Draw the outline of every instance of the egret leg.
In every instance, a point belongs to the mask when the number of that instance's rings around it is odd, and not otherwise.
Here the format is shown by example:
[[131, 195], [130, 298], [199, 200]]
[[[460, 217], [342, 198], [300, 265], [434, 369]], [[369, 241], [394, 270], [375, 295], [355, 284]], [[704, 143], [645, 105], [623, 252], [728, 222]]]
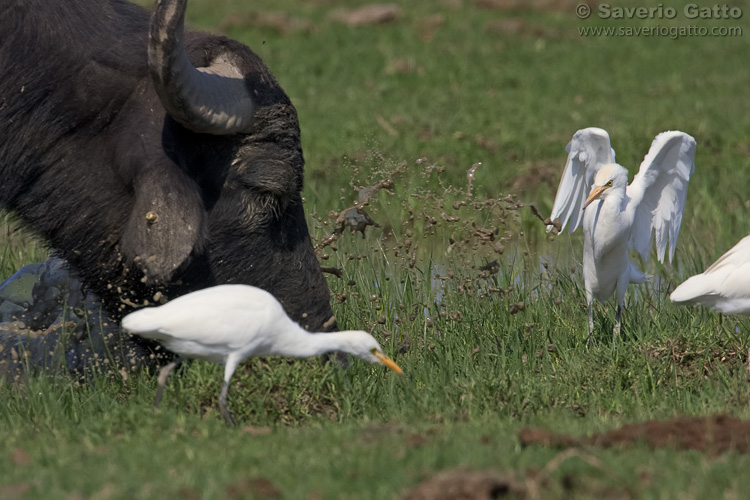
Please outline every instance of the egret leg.
[[613, 343], [616, 343], [620, 335], [621, 327], [621, 314], [622, 306], [618, 304], [616, 312], [616, 319], [615, 324], [613, 330]]
[[224, 380], [219, 399], [219, 408], [227, 423], [235, 426], [236, 424], [231, 414], [228, 409], [228, 405], [227, 401], [229, 385], [232, 376], [238, 365], [241, 360], [239, 357], [231, 355], [226, 359]]
[[592, 333], [594, 329], [593, 312], [593, 300], [589, 299], [588, 302], [588, 328], [587, 335], [586, 348], [588, 349], [590, 345]]
[[237, 425], [228, 409], [227, 399], [228, 395], [229, 381], [224, 381], [219, 399], [219, 404], [220, 410], [225, 419], [226, 422], [231, 425]]
[[174, 360], [161, 368], [159, 372], [158, 379], [158, 383], [154, 403], [154, 409], [158, 409], [163, 395], [163, 391], [167, 380], [171, 371], [182, 363], [183, 359], [178, 357]]

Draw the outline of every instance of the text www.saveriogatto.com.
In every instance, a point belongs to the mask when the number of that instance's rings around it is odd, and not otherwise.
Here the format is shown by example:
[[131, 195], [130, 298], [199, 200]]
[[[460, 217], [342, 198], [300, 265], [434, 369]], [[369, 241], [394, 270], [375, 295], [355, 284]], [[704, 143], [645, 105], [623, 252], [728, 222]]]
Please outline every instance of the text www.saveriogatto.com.
[[[709, 6], [703, 6], [693, 3], [688, 4], [681, 8], [659, 5], [647, 7], [619, 7], [604, 3], [600, 4], [593, 8], [587, 4], [581, 3], [576, 6], [576, 15], [581, 19], [597, 18], [605, 20], [624, 21], [651, 20], [678, 20], [676, 24], [664, 25], [660, 24], [640, 26], [627, 25], [613, 26], [578, 26], [579, 36], [592, 37], [627, 37], [631, 36], [660, 37], [675, 39], [683, 37], [737, 37], [743, 35], [742, 27], [735, 24], [728, 24], [742, 18], [743, 12], [740, 7], [716, 4]], [[705, 25], [708, 20], [718, 20], [720, 24]], [[687, 24], [679, 24], [679, 20], [685, 20]]]

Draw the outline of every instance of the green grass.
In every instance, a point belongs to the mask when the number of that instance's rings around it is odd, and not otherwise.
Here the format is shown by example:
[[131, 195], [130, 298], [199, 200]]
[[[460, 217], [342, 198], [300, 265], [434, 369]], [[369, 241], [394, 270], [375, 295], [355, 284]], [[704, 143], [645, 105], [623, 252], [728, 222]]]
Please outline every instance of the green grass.
[[[24, 384], [0, 386], [0, 498], [182, 498], [263, 497], [258, 479], [266, 477], [285, 498], [392, 498], [441, 470], [457, 467], [506, 471], [530, 482], [557, 457], [560, 450], [521, 446], [516, 433], [528, 424], [574, 435], [587, 435], [641, 420], [722, 413], [750, 419], [750, 390], [747, 368], [749, 320], [672, 306], [667, 295], [673, 284], [702, 269], [747, 234], [750, 217], [750, 119], [747, 15], [737, 21], [609, 21], [576, 19], [573, 5], [556, 10], [480, 8], [481, 2], [400, 1], [402, 18], [387, 25], [351, 28], [328, 19], [329, 11], [350, 3], [282, 1], [190, 1], [189, 22], [214, 31], [232, 13], [281, 12], [310, 21], [315, 28], [282, 34], [266, 26], [234, 24], [226, 32], [256, 49], [298, 106], [307, 163], [305, 197], [316, 242], [331, 232], [328, 211], [345, 209], [357, 197], [352, 188], [371, 184], [398, 169], [390, 194], [382, 191], [367, 209], [383, 228], [367, 228], [367, 240], [347, 232], [335, 245], [320, 251], [326, 265], [343, 268], [344, 280], [329, 276], [335, 313], [342, 327], [370, 329], [407, 373], [403, 378], [356, 360], [344, 371], [318, 361], [252, 360], [237, 370], [230, 392], [230, 405], [240, 426], [226, 427], [216, 405], [222, 369], [194, 361], [171, 378], [160, 412], [151, 410], [156, 381], [149, 373], [95, 374], [82, 381], [39, 373]], [[609, 130], [618, 160], [634, 173], [656, 133], [677, 128], [695, 136], [699, 145], [674, 265], [643, 264], [658, 279], [653, 286], [632, 287], [621, 341], [612, 345], [613, 304], [600, 304], [595, 317], [598, 333], [591, 351], [585, 349], [586, 312], [580, 279], [581, 233], [548, 239], [539, 220], [510, 203], [452, 209], [452, 201], [467, 200], [465, 171], [479, 160], [472, 200], [503, 199], [509, 192], [549, 213], [565, 157], [564, 147], [576, 129], [596, 125]], [[542, 498], [693, 498], [742, 497], [749, 457], [732, 453], [718, 457], [635, 445], [619, 449], [589, 448], [549, 469], [551, 481], [535, 480]], [[733, 38], [581, 38], [578, 26], [699, 25], [742, 25], [745, 35]], [[5, 278], [24, 264], [46, 258], [43, 248], [32, 240], [6, 228], [0, 247], [0, 268]], [[475, 235], [476, 226], [512, 232], [501, 257]], [[496, 259], [499, 272], [482, 272], [479, 267]], [[442, 211], [461, 217], [455, 224], [441, 220]], [[430, 165], [445, 167], [443, 172], [425, 172]], [[521, 300], [525, 308], [510, 314]]]
[[6, 213], [0, 216], [0, 276], [4, 279], [12, 275], [22, 266], [29, 263], [46, 260], [48, 253], [43, 244], [32, 236], [29, 231], [25, 231], [20, 227], [18, 222], [11, 216]]

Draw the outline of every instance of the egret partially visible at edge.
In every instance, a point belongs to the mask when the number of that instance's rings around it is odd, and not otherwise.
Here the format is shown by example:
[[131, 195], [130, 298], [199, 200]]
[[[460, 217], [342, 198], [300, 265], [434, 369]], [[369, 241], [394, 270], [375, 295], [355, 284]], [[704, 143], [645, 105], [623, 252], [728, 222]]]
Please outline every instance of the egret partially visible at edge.
[[663, 262], [667, 247], [670, 261], [673, 257], [682, 219], [689, 178], [694, 173], [695, 139], [684, 132], [670, 131], [657, 135], [632, 182], [628, 186], [628, 170], [615, 163], [615, 153], [611, 146], [608, 132], [599, 128], [588, 128], [577, 131], [566, 148], [568, 158], [558, 189], [550, 219], [558, 220], [561, 232], [569, 222], [571, 233], [583, 224], [584, 235], [583, 274], [588, 311], [588, 325], [587, 346], [590, 341], [593, 328], [593, 300], [606, 301], [616, 292], [617, 309], [613, 340], [620, 334], [621, 312], [629, 283], [644, 283], [647, 276], [629, 261], [628, 250], [636, 250], [644, 260], [649, 258], [654, 240], [659, 261]]
[[750, 236], [746, 236], [702, 273], [691, 277], [678, 286], [670, 295], [672, 302], [682, 305], [700, 305], [725, 314], [735, 314], [750, 315]]
[[249, 357], [276, 355], [292, 357], [311, 357], [334, 351], [340, 351], [353, 355], [371, 363], [381, 364], [401, 374], [402, 370], [394, 361], [384, 354], [378, 342], [365, 331], [344, 331], [328, 333], [310, 333], [290, 319], [277, 299], [266, 291], [249, 285], [227, 284], [199, 290], [177, 298], [161, 306], [142, 309], [128, 314], [122, 321], [122, 328], [142, 337], [158, 341], [167, 349], [179, 357], [160, 369], [154, 406], [158, 408], [169, 373], [185, 358], [194, 358], [224, 365], [224, 380], [218, 405], [227, 422], [235, 423], [227, 407], [227, 397], [230, 380], [240, 362]]

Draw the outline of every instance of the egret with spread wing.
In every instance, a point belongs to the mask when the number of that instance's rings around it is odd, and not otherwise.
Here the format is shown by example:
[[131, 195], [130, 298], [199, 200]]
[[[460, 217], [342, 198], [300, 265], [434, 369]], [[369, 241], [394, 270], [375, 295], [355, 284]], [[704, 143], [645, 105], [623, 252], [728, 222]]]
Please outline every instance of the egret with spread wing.
[[676, 288], [669, 297], [673, 302], [684, 305], [699, 305], [709, 307], [713, 310], [726, 314], [739, 314], [750, 315], [750, 287], [747, 280], [750, 275], [750, 236], [747, 236], [722, 256], [701, 274], [691, 277]]
[[622, 308], [629, 283], [643, 283], [647, 276], [629, 261], [628, 250], [634, 249], [645, 259], [649, 257], [654, 237], [659, 261], [663, 261], [668, 246], [670, 262], [672, 260], [681, 223], [689, 178], [694, 171], [695, 139], [689, 135], [678, 131], [663, 132], [655, 138], [632, 183], [628, 185], [628, 170], [615, 163], [615, 154], [606, 131], [598, 128], [589, 128], [577, 131], [566, 148], [568, 158], [557, 192], [551, 216], [552, 220], [559, 220], [561, 232], [569, 223], [571, 233], [583, 224], [584, 238], [583, 272], [588, 310], [588, 345], [593, 327], [593, 298], [604, 302], [616, 292], [617, 308], [614, 338], [619, 334]]

